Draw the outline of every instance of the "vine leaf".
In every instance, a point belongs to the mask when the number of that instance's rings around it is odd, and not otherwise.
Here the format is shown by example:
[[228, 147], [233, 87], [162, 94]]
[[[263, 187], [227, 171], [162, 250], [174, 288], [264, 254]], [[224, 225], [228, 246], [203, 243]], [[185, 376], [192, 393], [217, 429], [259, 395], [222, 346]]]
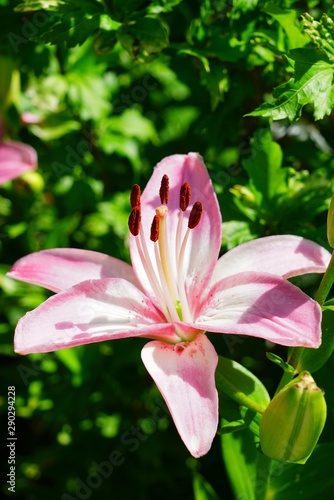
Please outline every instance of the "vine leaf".
[[290, 79], [287, 83], [281, 85], [275, 89], [273, 95], [274, 99], [274, 103], [265, 103], [246, 116], [261, 116], [268, 117], [278, 120], [288, 118], [292, 124], [300, 118], [302, 109], [306, 104], [313, 104], [314, 108], [314, 116], [315, 120], [321, 119], [326, 115], [330, 114], [334, 105], [334, 87], [333, 83], [334, 69], [333, 63], [329, 60], [324, 52], [309, 47], [291, 50], [289, 62], [295, 69], [294, 77]]

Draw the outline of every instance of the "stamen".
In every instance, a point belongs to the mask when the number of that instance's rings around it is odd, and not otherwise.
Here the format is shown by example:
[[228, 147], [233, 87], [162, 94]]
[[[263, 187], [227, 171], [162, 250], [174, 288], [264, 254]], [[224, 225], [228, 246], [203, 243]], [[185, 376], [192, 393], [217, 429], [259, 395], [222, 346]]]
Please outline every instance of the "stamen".
[[166, 174], [162, 177], [161, 186], [159, 192], [161, 203], [167, 205], [168, 201], [169, 193], [169, 179], [167, 175]]
[[159, 284], [152, 266], [146, 243], [145, 238], [143, 235], [143, 231], [140, 231], [139, 238], [136, 238], [135, 240], [139, 254], [148, 278], [154, 292], [159, 301], [162, 310], [166, 317], [168, 317], [168, 310], [165, 305], [164, 297], [163, 292]]
[[130, 231], [133, 236], [138, 236], [139, 232], [140, 232], [141, 220], [141, 214], [140, 209], [138, 206], [133, 208], [130, 214], [128, 221], [128, 226]]
[[194, 204], [189, 216], [188, 228], [184, 236], [182, 244], [179, 248], [179, 252], [177, 256], [178, 260], [177, 262], [178, 272], [178, 288], [180, 300], [184, 321], [189, 322], [191, 321], [191, 314], [186, 294], [185, 287], [184, 277], [182, 271], [184, 267], [184, 263], [185, 251], [191, 230], [195, 228], [199, 224], [202, 214], [202, 203], [198, 201], [194, 203]]
[[182, 185], [180, 189], [180, 198], [179, 205], [180, 209], [184, 212], [188, 207], [190, 202], [191, 195], [191, 191], [190, 186], [187, 182], [183, 184]]
[[167, 307], [169, 315], [172, 321], [177, 321], [180, 319], [176, 310], [175, 305], [175, 299], [172, 297], [170, 288], [168, 282], [168, 280], [163, 268], [162, 259], [160, 253], [160, 249], [158, 244], [154, 244], [154, 248], [157, 267], [160, 279], [160, 282], [163, 293], [164, 301]]
[[130, 198], [131, 208], [140, 207], [140, 200], [141, 190], [139, 185], [135, 184], [132, 189], [131, 191]]
[[154, 242], [156, 242], [159, 238], [159, 226], [160, 220], [158, 216], [156, 214], [153, 219], [151, 227], [150, 240]]
[[201, 219], [202, 213], [202, 203], [198, 201], [196, 202], [195, 202], [189, 216], [188, 227], [190, 229], [194, 229], [199, 223]]

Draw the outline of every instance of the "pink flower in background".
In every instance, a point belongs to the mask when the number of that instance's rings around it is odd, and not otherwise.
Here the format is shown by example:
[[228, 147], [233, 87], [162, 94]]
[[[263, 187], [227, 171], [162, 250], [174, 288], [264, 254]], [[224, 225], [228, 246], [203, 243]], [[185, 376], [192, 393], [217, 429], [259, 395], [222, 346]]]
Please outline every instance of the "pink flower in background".
[[215, 385], [215, 372], [218, 356], [205, 331], [258, 337], [287, 346], [318, 347], [321, 339], [321, 311], [319, 305], [284, 278], [311, 272], [324, 272], [331, 255], [317, 244], [296, 236], [271, 236], [246, 243], [228, 252], [218, 260], [221, 244], [221, 216], [217, 200], [206, 168], [199, 154], [168, 156], [157, 165], [142, 195], [136, 185], [131, 194], [132, 211], [129, 220], [132, 267], [117, 259], [95, 252], [73, 249], [58, 249], [41, 251], [22, 258], [13, 267], [8, 276], [45, 287], [57, 293], [19, 321], [15, 334], [15, 351], [24, 354], [49, 351], [101, 341], [132, 337], [143, 337], [151, 339], [142, 350], [143, 363], [156, 383], [168, 406], [180, 436], [194, 458], [204, 455], [210, 448], [218, 426], [218, 397]]
[[26, 144], [14, 141], [4, 141], [0, 140], [0, 185], [21, 175], [26, 172], [37, 168], [37, 153], [32, 147]]

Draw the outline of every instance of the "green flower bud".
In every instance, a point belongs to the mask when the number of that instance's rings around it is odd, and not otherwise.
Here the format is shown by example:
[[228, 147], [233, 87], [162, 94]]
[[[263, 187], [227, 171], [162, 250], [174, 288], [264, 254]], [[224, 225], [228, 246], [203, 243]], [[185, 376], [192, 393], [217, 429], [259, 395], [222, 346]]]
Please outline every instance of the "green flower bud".
[[285, 386], [272, 400], [263, 414], [260, 424], [260, 441], [262, 452], [270, 458], [286, 462], [294, 462], [305, 463], [316, 445], [324, 426], [326, 418], [326, 404], [322, 389], [318, 388], [309, 372], [305, 371]]
[[333, 194], [330, 204], [328, 212], [327, 223], [327, 235], [328, 241], [331, 247], [334, 248], [334, 196]]
[[36, 193], [43, 191], [45, 185], [43, 177], [37, 172], [33, 171], [28, 171], [21, 175], [20, 180], [28, 185], [31, 190]]
[[15, 69], [15, 64], [13, 60], [5, 56], [0, 55], [0, 65], [1, 69], [0, 76], [0, 113], [10, 104], [10, 92], [12, 80], [12, 75]]
[[249, 206], [255, 206], [256, 202], [256, 200], [254, 194], [250, 189], [245, 186], [243, 186], [238, 184], [233, 186], [230, 190], [230, 192], [236, 196], [239, 200], [241, 200], [244, 205]]

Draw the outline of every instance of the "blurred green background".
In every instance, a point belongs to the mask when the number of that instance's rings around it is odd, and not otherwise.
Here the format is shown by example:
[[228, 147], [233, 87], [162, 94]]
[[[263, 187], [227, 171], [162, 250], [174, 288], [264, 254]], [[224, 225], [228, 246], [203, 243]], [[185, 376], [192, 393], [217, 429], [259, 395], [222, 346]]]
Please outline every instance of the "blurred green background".
[[[129, 262], [128, 235], [129, 193], [134, 182], [144, 187], [155, 164], [167, 155], [198, 150], [208, 167], [224, 217], [222, 252], [243, 242], [263, 235], [291, 233], [305, 236], [326, 247], [326, 214], [333, 188], [333, 80], [332, 33], [321, 16], [330, 9], [332, 2], [283, 0], [279, 2], [251, 1], [40, 0], [14, 1], [0, 0], [0, 111], [7, 137], [32, 145], [38, 151], [38, 169], [0, 187], [0, 284], [1, 428], [6, 436], [7, 386], [16, 386], [17, 435], [16, 498], [30, 500], [87, 498], [204, 500], [233, 498], [224, 469], [218, 436], [210, 453], [198, 461], [190, 457], [176, 431], [158, 391], [141, 363], [140, 352], [145, 340], [134, 339], [90, 345], [52, 353], [20, 357], [13, 353], [13, 333], [18, 319], [45, 300], [49, 293], [38, 287], [14, 281], [4, 276], [15, 260], [31, 252], [54, 247], [72, 247], [100, 251]], [[285, 357], [285, 349], [256, 340], [209, 335], [219, 354], [234, 358], [258, 375], [272, 394], [282, 373], [264, 356], [267, 349]], [[325, 388], [330, 416], [322, 439], [332, 439], [333, 397], [331, 382], [332, 360], [317, 373], [317, 383]], [[320, 280], [313, 275], [294, 279], [294, 283], [312, 296]], [[285, 83], [294, 96], [290, 108], [283, 106], [272, 89]], [[300, 16], [306, 12], [321, 25], [317, 25]], [[324, 67], [332, 75], [328, 83], [320, 68]], [[300, 68], [307, 54], [308, 72]], [[12, 497], [3, 481], [2, 493]], [[5, 463], [1, 470], [7, 470], [7, 454], [2, 452]]]

